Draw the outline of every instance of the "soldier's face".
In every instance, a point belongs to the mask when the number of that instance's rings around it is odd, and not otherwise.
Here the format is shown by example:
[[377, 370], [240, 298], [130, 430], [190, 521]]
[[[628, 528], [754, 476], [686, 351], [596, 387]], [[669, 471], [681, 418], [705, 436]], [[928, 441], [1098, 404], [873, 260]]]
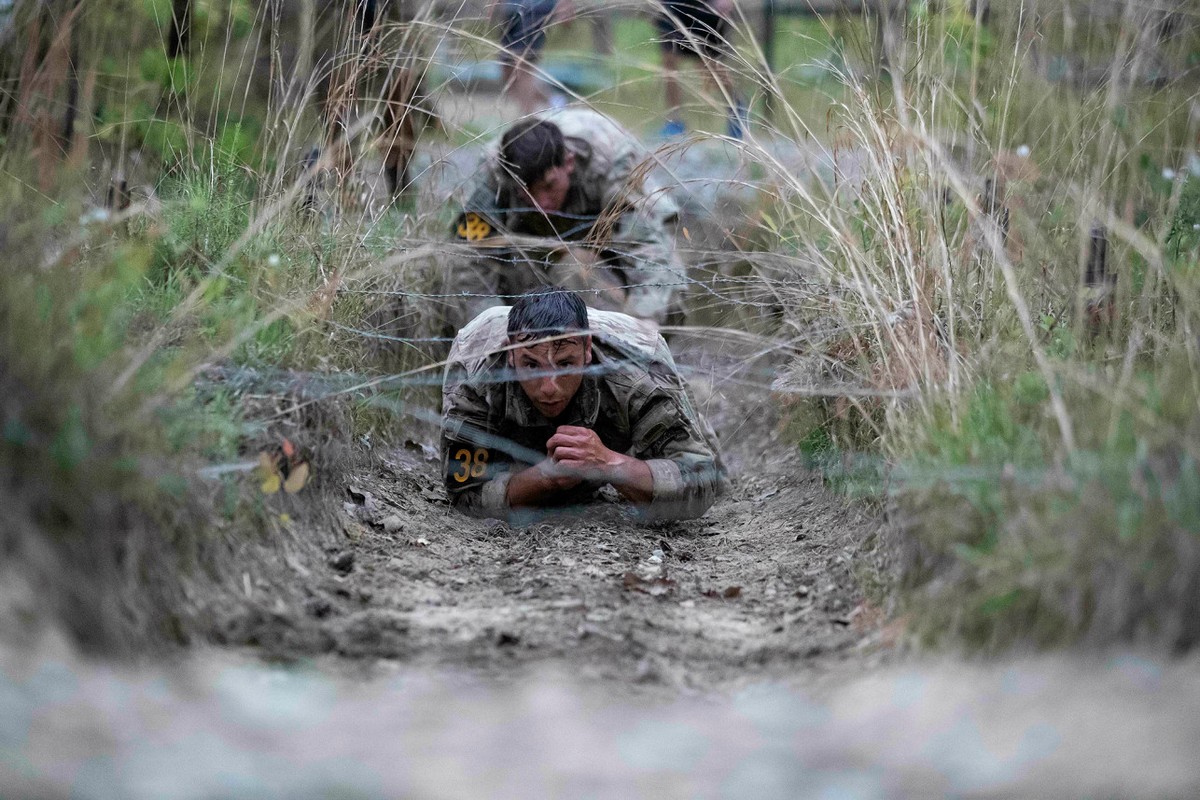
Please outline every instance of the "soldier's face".
[[548, 419], [554, 419], [564, 412], [582, 384], [583, 376], [581, 369], [592, 362], [591, 341], [590, 336], [582, 336], [542, 343], [510, 351], [509, 362], [523, 391], [537, 410]]
[[562, 165], [548, 169], [541, 179], [525, 188], [531, 206], [546, 214], [561, 211], [565, 203], [575, 165], [575, 153], [567, 152]]

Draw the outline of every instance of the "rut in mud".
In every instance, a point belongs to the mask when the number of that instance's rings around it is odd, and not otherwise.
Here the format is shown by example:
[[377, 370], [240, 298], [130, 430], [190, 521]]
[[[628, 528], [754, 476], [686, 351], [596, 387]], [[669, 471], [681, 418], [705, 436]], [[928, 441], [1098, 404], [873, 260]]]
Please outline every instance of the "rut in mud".
[[330, 653], [368, 663], [381, 658], [494, 672], [550, 661], [586, 677], [678, 689], [716, 687], [871, 657], [881, 615], [865, 600], [855, 573], [871, 560], [860, 550], [875, 539], [878, 521], [823, 488], [819, 477], [804, 470], [794, 449], [778, 440], [776, 402], [761, 383], [771, 366], [767, 357], [753, 358], [744, 345], [679, 338], [672, 344], [700, 407], [716, 428], [731, 475], [731, 491], [700, 520], [650, 524], [633, 522], [618, 503], [601, 504], [578, 516], [558, 518], [523, 527], [467, 518], [449, 508], [439, 478], [440, 462], [432, 440], [388, 455], [378, 469], [341, 476], [327, 531], [313, 531], [324, 547], [297, 550], [276, 576], [245, 576], [246, 600], [217, 610], [222, 640], [260, 647], [266, 656], [286, 659]]

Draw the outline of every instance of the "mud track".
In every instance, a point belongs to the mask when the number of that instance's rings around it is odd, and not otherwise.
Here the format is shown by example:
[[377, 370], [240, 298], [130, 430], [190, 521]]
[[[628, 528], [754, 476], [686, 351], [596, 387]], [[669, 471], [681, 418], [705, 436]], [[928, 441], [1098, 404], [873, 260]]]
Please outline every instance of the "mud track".
[[464, 517], [447, 506], [434, 438], [385, 456], [380, 468], [344, 476], [335, 515], [344, 534], [325, 544], [323, 557], [287, 575], [289, 602], [242, 605], [220, 623], [227, 643], [252, 645], [269, 658], [321, 657], [352, 668], [384, 660], [502, 674], [543, 663], [624, 687], [701, 690], [875, 660], [880, 613], [864, 600], [855, 573], [865, 561], [858, 551], [877, 529], [877, 521], [826, 490], [778, 434], [776, 402], [765, 388], [771, 361], [735, 343], [676, 339], [673, 346], [701, 407], [717, 429], [731, 473], [731, 490], [701, 520], [651, 524], [634, 522], [619, 503], [600, 504], [581, 514], [520, 527]]

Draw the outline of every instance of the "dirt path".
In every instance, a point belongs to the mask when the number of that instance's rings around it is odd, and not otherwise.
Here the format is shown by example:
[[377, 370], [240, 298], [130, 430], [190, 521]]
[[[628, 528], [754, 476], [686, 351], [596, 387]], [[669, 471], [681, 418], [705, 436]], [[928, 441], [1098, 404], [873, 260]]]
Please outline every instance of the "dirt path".
[[875, 531], [876, 521], [823, 489], [818, 478], [804, 471], [791, 447], [778, 441], [771, 394], [746, 388], [768, 365], [766, 358], [750, 359], [745, 345], [677, 340], [674, 345], [701, 407], [716, 427], [732, 472], [732, 491], [701, 520], [647, 525], [633, 522], [617, 503], [598, 507], [584, 515], [514, 528], [500, 522], [467, 518], [448, 508], [438, 474], [440, 462], [432, 440], [388, 456], [379, 470], [347, 476], [340, 521], [346, 536], [327, 545], [324, 563], [310, 563], [290, 578], [289, 599], [270, 615], [271, 601], [245, 605], [226, 622], [230, 641], [257, 644], [269, 658], [322, 655], [337, 670], [382, 660], [478, 670], [491, 676], [546, 663], [611, 685], [616, 692], [639, 686], [704, 690], [874, 660], [877, 614], [863, 603], [854, 575], [857, 548]]

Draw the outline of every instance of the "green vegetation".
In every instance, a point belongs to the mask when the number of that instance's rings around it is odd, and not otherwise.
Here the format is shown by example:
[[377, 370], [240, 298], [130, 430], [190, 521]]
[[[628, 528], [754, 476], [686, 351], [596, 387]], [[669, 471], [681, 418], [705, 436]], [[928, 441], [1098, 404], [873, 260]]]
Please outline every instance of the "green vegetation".
[[[413, 357], [376, 352], [344, 329], [361, 326], [373, 307], [356, 295], [334, 304], [341, 283], [375, 267], [410, 223], [393, 217], [373, 225], [328, 225], [328, 181], [314, 184], [315, 210], [306, 210], [294, 181], [301, 154], [317, 134], [303, 132], [275, 169], [275, 144], [261, 122], [273, 113], [265, 97], [244, 80], [221, 83], [246, 65], [217, 57], [223, 41], [235, 50], [252, 44], [260, 31], [244, 24], [242, 5], [200, 4], [190, 57], [164, 60], [162, 4], [92, 7], [72, 28], [80, 61], [75, 141], [58, 146], [69, 82], [52, 45], [34, 78], [16, 61], [0, 60], [18, 104], [0, 104], [6, 146], [0, 154], [0, 253], [5, 273], [0, 285], [0, 379], [5, 397], [0, 461], [7, 518], [0, 545], [16, 578], [46, 594], [37, 611], [58, 617], [86, 646], [129, 651], [206, 632], [202, 609], [184, 595], [186, 582], [210, 580], [224, 589], [237, 572], [237, 551], [279, 529], [281, 519], [324, 504], [324, 477], [360, 457], [349, 446], [358, 436], [385, 439], [397, 430], [395, 414], [381, 414], [356, 387], [366, 367], [403, 368]], [[261, 453], [276, 454], [287, 443], [316, 475], [299, 497], [264, 497], [254, 468]], [[328, 375], [317, 392], [287, 378], [295, 369]], [[16, 19], [37, 40], [37, 28], [19, 3]], [[115, 54], [114, 40], [128, 45], [128, 64]], [[290, 123], [310, 126], [307, 112]]]
[[[48, 587], [49, 606], [88, 646], [133, 648], [164, 639], [187, 638], [191, 622], [176, 571], [218, 577], [231, 567], [216, 529], [230, 530], [248, 542], [260, 537], [269, 507], [254, 490], [253, 475], [235, 467], [289, 437], [316, 466], [332, 469], [346, 449], [328, 445], [332, 431], [306, 422], [336, 423], [326, 407], [280, 416], [275, 405], [255, 405], [254, 394], [288, 400], [287, 390], [242, 378], [291, 368], [356, 369], [364, 359], [361, 348], [314, 326], [313, 299], [324, 283], [321, 270], [366, 257], [357, 247], [354, 253], [292, 216], [247, 238], [257, 187], [240, 169], [203, 176], [189, 172], [160, 184], [156, 209], [135, 208], [123, 223], [84, 214], [81, 205], [37, 197], [15, 179], [6, 188], [5, 276], [0, 301], [4, 345], [0, 365], [5, 401], [0, 466], [7, 478], [4, 546], [32, 584]], [[348, 405], [342, 439], [369, 432], [373, 412]], [[203, 470], [216, 467], [221, 479], [204, 478]]]
[[[799, 406], [792, 431], [818, 462], [857, 486], [872, 470], [838, 452], [876, 453], [891, 465], [884, 484], [897, 523], [892, 539], [901, 564], [899, 604], [922, 639], [994, 649], [1022, 643], [1139, 641], [1187, 649], [1200, 639], [1197, 620], [1200, 424], [1200, 346], [1196, 332], [1199, 182], [1185, 171], [1197, 143], [1195, 77], [1162, 82], [1154, 76], [1194, 64], [1200, 41], [1193, 26], [1161, 42], [1131, 33], [1155, 28], [1137, 19], [1094, 20], [1085, 47], [1074, 47], [1056, 25], [1002, 14], [987, 31], [952, 13], [915, 15], [904, 74], [885, 92], [848, 74], [849, 95], [834, 112], [839, 147], [850, 156], [846, 180], [825, 193], [793, 182], [762, 211], [787, 250], [806, 260], [829, 289], [824, 297], [796, 289], [788, 272], [766, 277], [789, 301], [797, 329], [838, 324], [842, 331], [806, 372], [816, 385], [832, 385], [829, 402]], [[1102, 228], [1104, 274], [1088, 277], [1088, 264], [1099, 258], [1090, 238]], [[864, 396], [847, 399], [836, 386]]]

